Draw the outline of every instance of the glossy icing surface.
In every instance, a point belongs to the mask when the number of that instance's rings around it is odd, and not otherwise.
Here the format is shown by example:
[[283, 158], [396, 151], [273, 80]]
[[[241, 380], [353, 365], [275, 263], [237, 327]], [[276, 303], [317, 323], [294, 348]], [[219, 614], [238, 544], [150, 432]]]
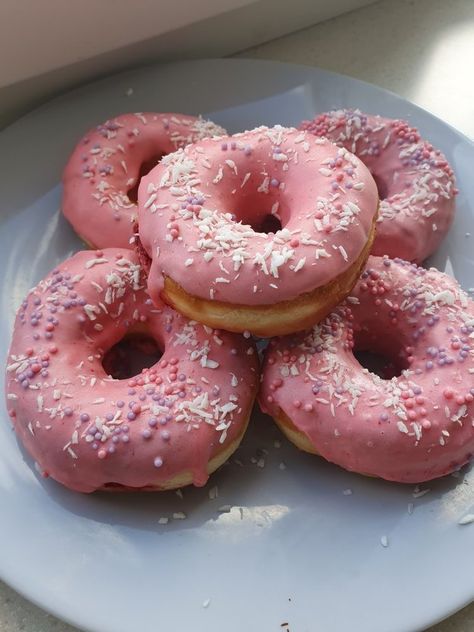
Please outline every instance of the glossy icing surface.
[[313, 121], [304, 121], [300, 127], [320, 137], [324, 137], [354, 153], [366, 164], [377, 182], [381, 199], [376, 238], [372, 251], [376, 255], [387, 255], [420, 263], [436, 250], [451, 225], [454, 215], [455, 180], [452, 170], [443, 154], [420, 136], [419, 132], [406, 122], [363, 113], [357, 110], [338, 110], [318, 115]]
[[[321, 323], [305, 334], [276, 339], [271, 343], [266, 357], [260, 399], [262, 409], [277, 417], [282, 410], [321, 455], [347, 469], [401, 482], [420, 482], [447, 474], [468, 461], [474, 453], [474, 304], [452, 278], [434, 269], [426, 270], [404, 261], [371, 256], [365, 271], [348, 299]], [[391, 372], [400, 374], [384, 379], [362, 367], [353, 355], [354, 345], [357, 350], [367, 350], [381, 354], [392, 362]]]
[[109, 120], [91, 130], [79, 141], [64, 170], [62, 210], [78, 234], [94, 247], [128, 247], [133, 233], [132, 226], [136, 216], [136, 203], [128, 195], [137, 185], [142, 167], [181, 147], [206, 137], [224, 134], [225, 130], [211, 122], [192, 116], [180, 114], [147, 112], [124, 114]]
[[[8, 410], [17, 434], [42, 471], [75, 491], [90, 492], [112, 483], [130, 487], [161, 486], [183, 471], [192, 471], [194, 485], [203, 485], [208, 478], [207, 465], [212, 458], [238, 439], [244, 430], [258, 381], [258, 363], [253, 344], [242, 336], [208, 329], [183, 317], [167, 307], [157, 309], [148, 297], [136, 255], [131, 250], [109, 249], [102, 252], [80, 252], [64, 262], [30, 292], [18, 311], [8, 360], [6, 389]], [[164, 354], [155, 365], [130, 380], [112, 379], [101, 365], [105, 353], [126, 334], [134, 331], [146, 331], [158, 344]]]
[[152, 260], [148, 289], [154, 301], [158, 301], [165, 276], [169, 276], [190, 294], [205, 299], [248, 305], [263, 305], [292, 299], [326, 284], [352, 265], [366, 244], [377, 209], [378, 196], [374, 181], [364, 164], [349, 152], [311, 134], [279, 126], [272, 128], [263, 127], [229, 137], [203, 140], [164, 158], [140, 183], [138, 200], [140, 241]]

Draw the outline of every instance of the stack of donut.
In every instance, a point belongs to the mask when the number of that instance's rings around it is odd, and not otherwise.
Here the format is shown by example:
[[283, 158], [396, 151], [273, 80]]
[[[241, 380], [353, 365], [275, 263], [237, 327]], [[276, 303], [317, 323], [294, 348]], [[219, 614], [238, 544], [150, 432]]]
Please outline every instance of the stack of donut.
[[[263, 127], [230, 136], [213, 123], [180, 114], [137, 113], [119, 116], [90, 131], [77, 145], [64, 171], [63, 213], [92, 250], [83, 250], [57, 267], [29, 293], [18, 310], [7, 367], [7, 405], [16, 432], [42, 473], [75, 490], [159, 490], [205, 484], [210, 474], [235, 452], [246, 430], [255, 396], [293, 444], [352, 471], [400, 482], [420, 482], [447, 474], [467, 462], [474, 453], [474, 304], [453, 279], [432, 268], [428, 270], [417, 266], [437, 248], [454, 218], [455, 179], [445, 157], [406, 123], [346, 110], [326, 113], [296, 128]], [[151, 362], [141, 370], [121, 372], [118, 344], [128, 338], [128, 354], [148, 353]], [[381, 354], [388, 360], [382, 376], [362, 367], [353, 353], [362, 351]], [[261, 368], [252, 336], [270, 338]]]

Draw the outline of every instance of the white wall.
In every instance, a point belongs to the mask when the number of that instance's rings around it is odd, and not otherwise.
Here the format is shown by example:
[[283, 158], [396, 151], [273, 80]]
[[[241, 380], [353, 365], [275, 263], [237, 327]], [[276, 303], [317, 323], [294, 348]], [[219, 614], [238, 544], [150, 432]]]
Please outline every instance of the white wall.
[[0, 122], [4, 123], [56, 93], [105, 74], [151, 61], [227, 55], [370, 3], [372, 0], [78, 0], [0, 0]]

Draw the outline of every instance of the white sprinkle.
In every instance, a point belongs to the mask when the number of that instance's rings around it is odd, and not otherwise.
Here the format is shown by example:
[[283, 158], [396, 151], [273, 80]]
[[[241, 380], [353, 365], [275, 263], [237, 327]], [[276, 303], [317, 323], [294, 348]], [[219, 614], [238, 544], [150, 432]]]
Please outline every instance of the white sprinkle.
[[219, 510], [218, 511], [222, 513], [227, 513], [231, 511], [232, 507], [230, 504], [226, 504], [228, 505], [223, 505], [217, 509]]
[[183, 497], [183, 493], [181, 489], [177, 489], [175, 493], [182, 501]]
[[298, 272], [300, 270], [304, 267], [306, 261], [306, 257], [304, 257], [300, 259], [294, 268], [294, 272]]
[[108, 263], [108, 259], [104, 258], [93, 258], [95, 259], [88, 260], [85, 265], [86, 268], [89, 269], [96, 265], [99, 265], [104, 263]]
[[352, 489], [348, 488], [348, 489], [343, 490], [343, 495], [348, 496], [353, 494], [353, 493]]
[[208, 608], [209, 605], [211, 600], [209, 598], [205, 600], [202, 605], [204, 609], [205, 608]]
[[458, 521], [458, 524], [461, 525], [465, 525], [469, 524], [474, 523], [474, 514], [468, 513]]
[[280, 462], [279, 465], [279, 469], [282, 470], [282, 471], [287, 469], [287, 467], [285, 463], [284, 462]]
[[160, 517], [158, 521], [158, 524], [165, 525], [163, 524], [168, 524], [169, 520], [169, 518], [167, 517]]
[[408, 503], [408, 508], [407, 506], [408, 514], [410, 514], [410, 516], [413, 512], [414, 508], [414, 504], [412, 503]]
[[192, 265], [193, 265], [194, 261], [194, 259], [193, 258], [189, 258], [185, 260], [185, 266], [188, 267]]
[[323, 175], [327, 177], [331, 176], [332, 175], [332, 171], [329, 169], [325, 167], [321, 167], [320, 169], [319, 167], [319, 172]]
[[408, 429], [404, 422], [400, 421], [398, 421], [397, 424], [398, 430], [402, 433], [408, 434]]
[[183, 512], [174, 512], [172, 517], [176, 520], [182, 520], [186, 519], [187, 515]]
[[144, 205], [145, 210], [146, 209], [149, 208], [156, 199], [157, 197], [157, 193], [155, 192], [156, 193], [152, 193]]
[[387, 536], [385, 535], [384, 535], [380, 538], [380, 542], [382, 546], [382, 547], [387, 548], [389, 545], [389, 541]]
[[338, 248], [343, 258], [347, 263], [348, 260], [348, 256], [346, 251], [342, 245], [341, 244]]
[[251, 177], [251, 173], [249, 171], [244, 177], [241, 184], [241, 188], [243, 188], [247, 182], [250, 177]]

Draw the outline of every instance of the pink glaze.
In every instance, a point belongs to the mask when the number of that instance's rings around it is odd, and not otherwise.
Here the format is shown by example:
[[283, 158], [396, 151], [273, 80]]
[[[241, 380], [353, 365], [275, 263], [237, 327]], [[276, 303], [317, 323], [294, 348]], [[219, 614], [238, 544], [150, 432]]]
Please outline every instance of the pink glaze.
[[[189, 293], [201, 298], [250, 305], [263, 305], [294, 298], [327, 283], [353, 265], [368, 240], [377, 206], [377, 190], [369, 171], [355, 156], [323, 139], [316, 139], [310, 134], [277, 126], [273, 128], [260, 127], [252, 131], [218, 139], [206, 139], [168, 156], [141, 181], [139, 189], [139, 233], [141, 242], [152, 260], [147, 290], [156, 302], [163, 287], [163, 276], [169, 276]], [[257, 232], [269, 219], [281, 222], [282, 228], [273, 233]]]
[[[208, 477], [206, 466], [209, 460], [239, 438], [244, 429], [258, 380], [258, 361], [253, 345], [242, 336], [211, 330], [183, 317], [167, 307], [156, 309], [146, 293], [135, 253], [129, 250], [110, 249], [102, 252], [80, 252], [62, 264], [30, 292], [18, 311], [7, 366], [7, 403], [16, 433], [43, 472], [70, 488], [82, 492], [91, 492], [111, 483], [136, 488], [159, 486], [180, 473], [191, 470], [195, 485], [203, 485]], [[117, 380], [107, 376], [102, 365], [103, 354], [132, 330], [147, 329], [163, 351], [160, 361], [131, 380]]]
[[[325, 320], [305, 334], [277, 339], [271, 342], [266, 357], [260, 396], [261, 407], [275, 417], [281, 408], [323, 457], [347, 469], [401, 482], [414, 483], [445, 475], [467, 462], [474, 452], [474, 304], [453, 279], [434, 269], [426, 270], [404, 261], [370, 256], [366, 269], [350, 297]], [[356, 349], [381, 353], [404, 370], [398, 377], [383, 379], [363, 368], [353, 356], [354, 341]]]
[[338, 110], [318, 115], [314, 120], [302, 122], [301, 128], [320, 137], [324, 137], [356, 154], [367, 166], [378, 184], [381, 200], [376, 237], [372, 251], [374, 255], [387, 255], [420, 263], [436, 250], [450, 227], [454, 214], [455, 179], [451, 168], [442, 153], [420, 137], [419, 132], [405, 121], [389, 119], [362, 113], [358, 110]]
[[142, 166], [188, 144], [206, 137], [226, 133], [223, 129], [213, 123], [196, 117], [179, 114], [136, 113], [120, 115], [92, 129], [83, 137], [74, 150], [63, 173], [63, 184], [64, 188], [62, 208], [64, 214], [79, 235], [94, 247], [128, 247], [133, 234], [132, 225], [136, 216], [136, 205], [127, 195], [136, 185], [140, 177]]

